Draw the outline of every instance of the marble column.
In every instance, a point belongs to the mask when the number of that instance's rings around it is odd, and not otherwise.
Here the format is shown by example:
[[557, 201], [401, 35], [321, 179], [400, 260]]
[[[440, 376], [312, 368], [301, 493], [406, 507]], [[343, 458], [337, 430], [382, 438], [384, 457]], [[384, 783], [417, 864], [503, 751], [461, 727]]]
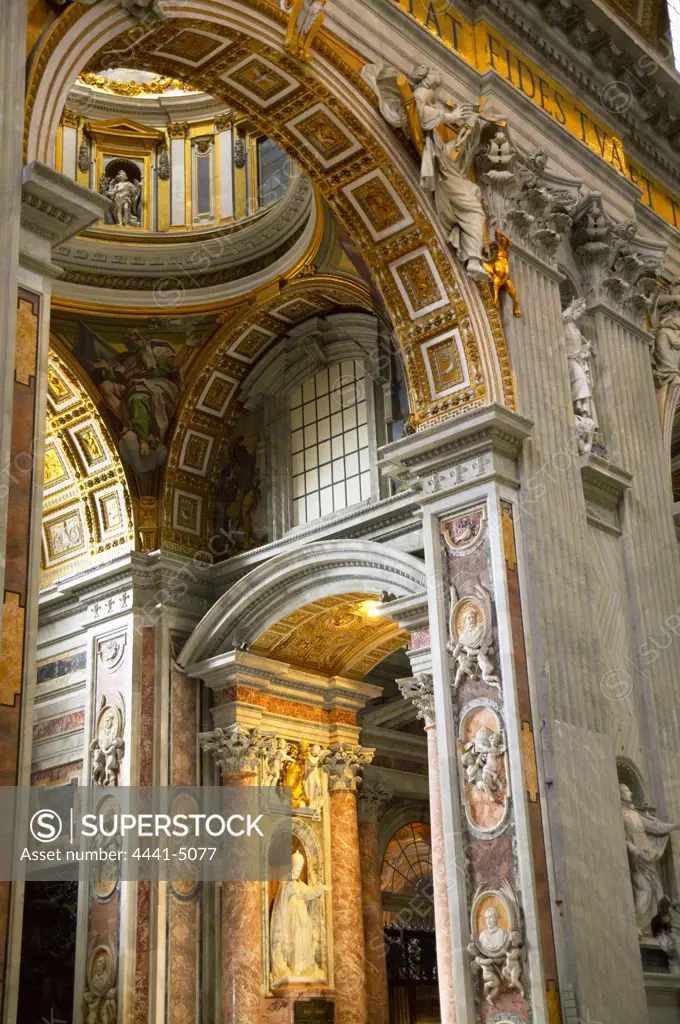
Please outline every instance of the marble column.
[[362, 907], [362, 889], [357, 812], [357, 777], [363, 764], [369, 762], [373, 753], [349, 744], [337, 744], [323, 765], [329, 780], [331, 849], [331, 883], [335, 1004], [335, 1024], [368, 1024], [366, 992], [366, 967]]
[[412, 701], [417, 710], [417, 717], [423, 721], [427, 738], [428, 756], [428, 774], [435, 927], [440, 1014], [442, 1024], [453, 1024], [456, 1020], [454, 995], [453, 960], [451, 951], [447, 867], [442, 810], [439, 760], [435, 716], [433, 679], [430, 673], [422, 672], [413, 677], [397, 680], [404, 699]]
[[[677, 545], [668, 475], [668, 453], [664, 448], [649, 352], [655, 338], [647, 331], [649, 298], [656, 291], [662, 271], [665, 241], [641, 237], [633, 223], [618, 224], [603, 214], [600, 196], [591, 194], [576, 211], [573, 235], [574, 255], [581, 270], [587, 304], [585, 320], [587, 333], [594, 340], [596, 405], [608, 463], [631, 475], [622, 503], [621, 544], [628, 585], [628, 610], [633, 656], [622, 660], [617, 673], [638, 715], [642, 716], [646, 765], [638, 762], [649, 788], [648, 797], [667, 821], [680, 818], [680, 799], [677, 782], [680, 766], [680, 738], [672, 680], [677, 673], [677, 628], [680, 603], [680, 575], [677, 570]], [[589, 228], [594, 214], [604, 218], [607, 229], [597, 248], [592, 247]], [[680, 856], [676, 853], [676, 871], [680, 871]]]
[[366, 997], [368, 1020], [371, 1024], [389, 1024], [389, 1005], [383, 921], [381, 879], [381, 865], [378, 838], [378, 820], [392, 793], [379, 783], [373, 784], [363, 783], [358, 803], [358, 826], [366, 968]]
[[[260, 1024], [262, 993], [262, 945], [260, 903], [260, 884], [256, 881], [223, 881], [222, 886], [221, 911], [221, 972], [220, 993], [221, 1007], [220, 1024]], [[258, 784], [258, 770], [260, 755], [260, 740], [248, 730], [238, 725], [224, 730], [218, 729], [200, 736], [203, 749], [212, 751], [222, 771], [223, 786], [254, 786]]]

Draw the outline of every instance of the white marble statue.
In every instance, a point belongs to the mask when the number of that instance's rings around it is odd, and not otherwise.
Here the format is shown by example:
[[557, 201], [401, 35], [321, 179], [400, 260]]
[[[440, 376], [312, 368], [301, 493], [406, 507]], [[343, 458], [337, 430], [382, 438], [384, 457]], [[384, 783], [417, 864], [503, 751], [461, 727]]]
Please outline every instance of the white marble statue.
[[325, 977], [317, 962], [314, 935], [314, 904], [329, 890], [327, 886], [310, 887], [299, 879], [305, 862], [304, 856], [296, 850], [292, 858], [292, 879], [282, 883], [277, 893], [273, 906], [270, 928], [270, 984], [273, 989], [286, 982], [311, 981], [322, 981]]
[[122, 760], [125, 752], [124, 733], [124, 716], [121, 696], [121, 708], [106, 704], [106, 700], [103, 696], [97, 720], [96, 734], [90, 745], [92, 757], [91, 768], [91, 776], [93, 784], [103, 786], [117, 786]]
[[[469, 276], [478, 281], [491, 281], [483, 265], [485, 216], [480, 188], [467, 176], [480, 140], [481, 122], [493, 120], [482, 115], [478, 106], [467, 104], [455, 105], [442, 94], [442, 78], [439, 70], [417, 65], [408, 76], [401, 76], [394, 67], [378, 63], [364, 66], [362, 74], [377, 94], [382, 115], [394, 127], [411, 126], [410, 103], [414, 103], [419, 125], [416, 129], [421, 155], [420, 179], [422, 187], [432, 194], [436, 210], [452, 247], [457, 253]], [[441, 128], [458, 128], [458, 135], [451, 141], [445, 141]], [[399, 81], [410, 84], [412, 100], [401, 91]]]
[[[480, 675], [484, 683], [500, 690], [500, 682], [496, 672], [496, 665], [491, 616], [490, 598], [485, 588], [478, 585], [475, 589], [476, 597], [465, 597], [458, 600], [455, 588], [451, 588], [450, 638], [447, 646], [458, 665], [453, 685], [455, 690], [466, 677], [473, 681]], [[459, 609], [462, 613], [462, 628], [458, 627]]]
[[99, 192], [112, 200], [112, 212], [115, 224], [119, 226], [138, 226], [137, 206], [141, 195], [141, 182], [130, 181], [125, 171], [120, 169], [112, 181], [104, 174], [100, 181]]
[[642, 812], [635, 808], [631, 791], [627, 785], [620, 784], [621, 807], [635, 906], [635, 911], [638, 933], [641, 938], [651, 936], [651, 922], [658, 912], [664, 889], [658, 872], [658, 864], [666, 849], [671, 832], [680, 829], [680, 823], [667, 823], [646, 812]]
[[263, 786], [277, 786], [280, 782], [282, 770], [284, 763], [294, 763], [294, 758], [288, 754], [289, 743], [281, 736], [271, 738], [266, 745], [264, 757]]
[[651, 304], [649, 314], [654, 340], [653, 359], [654, 377], [658, 388], [680, 378], [680, 282], [676, 282], [665, 292], [657, 294]]
[[474, 740], [465, 744], [461, 760], [464, 767], [467, 782], [476, 786], [493, 803], [503, 798], [499, 781], [499, 759], [504, 754], [506, 749], [502, 733], [493, 732], [487, 726], [482, 726], [475, 735]]
[[473, 963], [481, 971], [484, 1000], [494, 1007], [496, 998], [502, 990], [515, 991], [524, 996], [522, 976], [526, 952], [520, 922], [520, 913], [515, 893], [507, 880], [503, 880], [499, 887], [483, 892], [481, 886], [477, 893], [486, 899], [491, 894], [504, 905], [507, 915], [507, 929], [500, 922], [500, 913], [495, 905], [487, 905], [483, 913], [484, 929], [476, 932], [476, 912], [473, 904], [471, 935], [468, 951]]
[[572, 404], [576, 421], [578, 447], [581, 454], [586, 454], [591, 450], [597, 423], [592, 391], [592, 380], [590, 362], [592, 354], [591, 342], [583, 336], [578, 324], [587, 307], [587, 301], [583, 298], [577, 298], [563, 311], [564, 335], [569, 371]]
[[303, 781], [304, 791], [310, 807], [319, 807], [323, 799], [322, 768], [321, 763], [331, 751], [325, 749], [319, 744], [311, 744], [306, 753], [304, 774]]

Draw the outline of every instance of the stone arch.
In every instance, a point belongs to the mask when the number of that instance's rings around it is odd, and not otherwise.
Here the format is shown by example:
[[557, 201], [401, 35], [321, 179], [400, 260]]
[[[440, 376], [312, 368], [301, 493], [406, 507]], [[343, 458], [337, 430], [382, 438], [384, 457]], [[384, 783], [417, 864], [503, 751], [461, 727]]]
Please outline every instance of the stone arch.
[[98, 411], [96, 402], [70, 357], [56, 339], [51, 339], [48, 366], [47, 409], [45, 449], [45, 479], [43, 505], [41, 584], [46, 587], [84, 567], [103, 563], [134, 548], [134, 522], [132, 501], [125, 473], [114, 442]]
[[302, 605], [321, 598], [356, 591], [378, 592], [386, 590], [398, 597], [416, 596], [424, 592], [426, 585], [424, 566], [417, 558], [370, 541], [333, 540], [313, 543], [286, 552], [269, 560], [244, 576], [222, 595], [197, 626], [177, 659], [183, 668], [189, 668], [230, 649], [232, 636], [238, 635], [240, 640], [250, 643], [272, 624]]
[[[447, 245], [431, 203], [421, 189], [414, 160], [380, 118], [373, 95], [358, 73], [366, 59], [322, 30], [316, 40], [313, 61], [301, 65], [284, 50], [286, 15], [261, 0], [251, 0], [248, 10], [232, 1], [190, 0], [179, 9], [166, 5], [167, 20], [149, 27], [134, 24], [125, 10], [107, 5], [71, 5], [49, 31], [34, 60], [28, 81], [25, 137], [26, 159], [51, 163], [57, 126], [69, 90], [85, 66], [134, 66], [182, 78], [244, 113], [282, 148], [292, 154], [319, 189], [364, 256], [389, 311], [401, 347], [416, 424], [434, 421], [495, 400], [514, 408], [514, 388], [508, 352], [498, 312], [493, 308], [489, 288], [472, 283], [463, 273]], [[440, 344], [459, 330], [461, 342], [455, 378], [445, 386], [435, 381], [427, 343]], [[419, 286], [405, 284], [408, 265], [418, 266]], [[258, 71], [258, 85], [243, 76], [248, 67]], [[369, 201], [378, 194], [379, 208]]]

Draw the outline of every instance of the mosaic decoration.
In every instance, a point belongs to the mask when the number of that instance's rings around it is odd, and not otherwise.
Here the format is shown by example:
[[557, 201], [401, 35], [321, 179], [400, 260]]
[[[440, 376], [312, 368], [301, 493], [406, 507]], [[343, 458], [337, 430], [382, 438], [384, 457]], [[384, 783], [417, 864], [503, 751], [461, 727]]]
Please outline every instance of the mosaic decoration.
[[84, 566], [96, 565], [98, 561], [111, 557], [111, 549], [130, 550], [134, 544], [132, 508], [124, 471], [111, 437], [69, 359], [52, 349], [49, 355], [46, 440], [45, 445], [41, 582], [43, 586]]

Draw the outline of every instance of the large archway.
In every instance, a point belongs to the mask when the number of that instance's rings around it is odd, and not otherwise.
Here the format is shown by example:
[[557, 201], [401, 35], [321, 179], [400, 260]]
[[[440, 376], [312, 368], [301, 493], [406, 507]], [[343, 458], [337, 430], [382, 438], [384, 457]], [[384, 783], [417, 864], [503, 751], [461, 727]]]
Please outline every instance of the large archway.
[[[285, 16], [272, 4], [192, 3], [177, 10], [168, 5], [166, 22], [135, 26], [124, 10], [101, 5], [69, 8], [52, 28], [35, 58], [27, 91], [25, 158], [51, 163], [59, 119], [69, 90], [82, 70], [122, 63], [183, 78], [248, 115], [267, 135], [299, 162], [360, 248], [382, 294], [401, 345], [415, 423], [430, 422], [494, 400], [514, 407], [514, 390], [507, 348], [497, 311], [493, 308], [488, 288], [467, 280], [446, 244], [433, 209], [418, 184], [415, 164], [395, 136], [382, 122], [369, 89], [358, 73], [365, 59], [325, 33], [319, 35], [313, 60], [306, 65], [293, 60], [284, 50]], [[456, 372], [445, 380], [436, 371], [438, 352], [448, 346]]]
[[233, 647], [232, 638], [236, 633], [243, 642], [250, 643], [271, 625], [303, 604], [332, 595], [342, 595], [352, 591], [386, 591], [397, 597], [414, 597], [424, 593], [426, 582], [423, 564], [414, 556], [386, 549], [384, 545], [369, 541], [327, 541], [304, 545], [303, 549], [294, 549], [270, 560], [245, 576], [222, 595], [194, 630], [177, 661], [185, 668], [193, 667]]

